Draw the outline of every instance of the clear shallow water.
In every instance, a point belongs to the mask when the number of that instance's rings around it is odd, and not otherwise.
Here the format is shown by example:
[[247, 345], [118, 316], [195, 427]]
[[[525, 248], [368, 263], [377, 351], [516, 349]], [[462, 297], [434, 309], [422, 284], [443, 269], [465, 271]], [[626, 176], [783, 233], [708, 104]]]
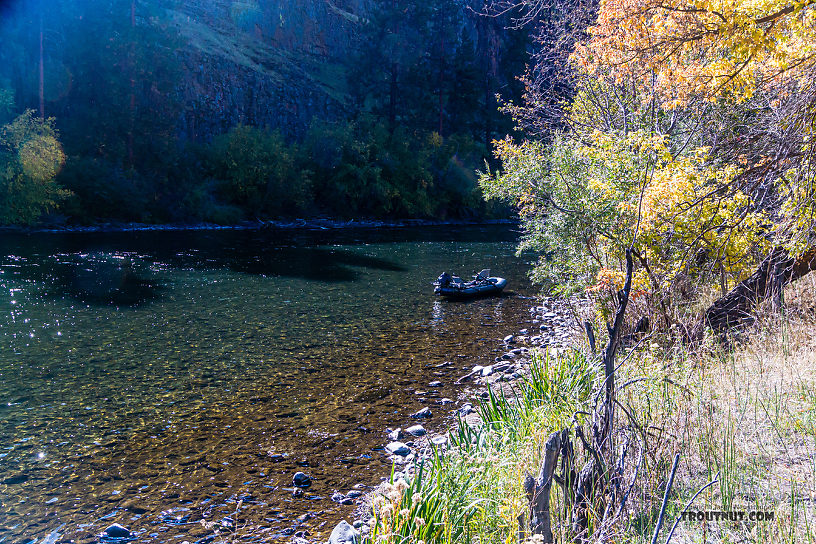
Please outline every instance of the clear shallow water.
[[[391, 467], [381, 450], [387, 426], [406, 426], [411, 412], [430, 405], [436, 414], [428, 427], [441, 426], [450, 410], [433, 404], [443, 395], [454, 399], [462, 392], [452, 383], [465, 369], [494, 356], [500, 337], [521, 327], [530, 302], [519, 296], [533, 294], [526, 279], [527, 264], [513, 256], [516, 235], [510, 228], [457, 226], [324, 232], [220, 231], [51, 234], [26, 235], [0, 234], [0, 464], [0, 543], [42, 540], [59, 528], [60, 541], [91, 542], [109, 523], [118, 522], [137, 532], [139, 542], [196, 541], [214, 533], [199, 521], [219, 523], [230, 516], [246, 541], [274, 541], [300, 529], [320, 537], [351, 510], [328, 500], [334, 491], [345, 492], [358, 483], [374, 485]], [[487, 266], [509, 279], [510, 296], [450, 304], [432, 297], [430, 283], [443, 269], [466, 275]], [[302, 497], [292, 496], [292, 475], [302, 469], [315, 481]], [[426, 383], [438, 379], [446, 385], [430, 391]], [[295, 519], [308, 511], [316, 516], [302, 524]]]

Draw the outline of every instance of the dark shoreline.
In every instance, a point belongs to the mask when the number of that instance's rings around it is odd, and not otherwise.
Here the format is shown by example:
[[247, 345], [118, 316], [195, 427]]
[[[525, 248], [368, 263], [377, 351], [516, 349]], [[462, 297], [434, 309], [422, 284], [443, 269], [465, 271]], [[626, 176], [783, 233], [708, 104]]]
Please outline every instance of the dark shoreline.
[[320, 218], [318, 219], [299, 219], [244, 222], [232, 225], [221, 225], [210, 223], [196, 223], [192, 224], [180, 223], [153, 224], [141, 223], [102, 223], [86, 226], [0, 226], [0, 233], [17, 233], [22, 234], [45, 233], [92, 233], [156, 231], [197, 231], [220, 230], [331, 230], [355, 228], [396, 228], [442, 226], [510, 225], [518, 224], [518, 220], [514, 219], [448, 220], [426, 220], [422, 219], [382, 220], [365, 219], [361, 220], [343, 220]]

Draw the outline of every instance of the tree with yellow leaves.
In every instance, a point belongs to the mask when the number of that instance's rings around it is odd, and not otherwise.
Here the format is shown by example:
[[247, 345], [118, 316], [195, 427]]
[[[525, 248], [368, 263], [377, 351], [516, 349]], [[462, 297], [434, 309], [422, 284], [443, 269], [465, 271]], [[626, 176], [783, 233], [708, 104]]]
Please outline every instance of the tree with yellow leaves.
[[[664, 309], [709, 284], [725, 291], [735, 285], [742, 287], [741, 299], [725, 305], [743, 318], [750, 306], [796, 274], [749, 275], [757, 263], [801, 273], [813, 267], [803, 262], [813, 245], [813, 133], [816, 108], [816, 31], [813, 2], [695, 0], [600, 0], [597, 20], [576, 43], [571, 59], [577, 92], [564, 110], [565, 130], [550, 135], [551, 143], [501, 141], [495, 150], [503, 165], [499, 172], [481, 177], [487, 195], [509, 198], [519, 206], [527, 232], [522, 248], [542, 252], [537, 278], [573, 286], [590, 285], [594, 277], [610, 268], [621, 268], [623, 251], [631, 246]], [[707, 312], [707, 323], [728, 325], [729, 319]], [[535, 117], [537, 104], [529, 102], [523, 119]]]

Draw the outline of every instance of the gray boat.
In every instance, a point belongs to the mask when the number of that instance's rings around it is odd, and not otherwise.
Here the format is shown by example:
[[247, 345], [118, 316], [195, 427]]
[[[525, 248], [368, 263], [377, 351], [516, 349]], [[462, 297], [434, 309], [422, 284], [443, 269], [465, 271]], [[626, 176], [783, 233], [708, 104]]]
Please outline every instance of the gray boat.
[[508, 282], [503, 278], [491, 276], [491, 269], [485, 269], [475, 275], [471, 281], [465, 281], [461, 278], [455, 275], [450, 275], [446, 272], [442, 273], [433, 284], [435, 294], [452, 299], [468, 299], [486, 296], [491, 296], [500, 294]]

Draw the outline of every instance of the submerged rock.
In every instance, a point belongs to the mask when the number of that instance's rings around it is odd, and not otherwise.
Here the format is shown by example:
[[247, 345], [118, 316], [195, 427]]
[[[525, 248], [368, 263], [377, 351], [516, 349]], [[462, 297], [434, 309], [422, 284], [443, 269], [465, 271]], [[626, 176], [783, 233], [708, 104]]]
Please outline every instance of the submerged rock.
[[293, 477], [293, 486], [300, 488], [306, 488], [310, 486], [312, 482], [310, 477], [302, 472], [297, 472]]
[[360, 544], [360, 532], [343, 519], [333, 530], [329, 539], [328, 544]]
[[417, 412], [411, 415], [411, 418], [418, 419], [431, 418], [432, 414], [431, 410], [427, 407], [423, 408]]
[[101, 536], [109, 538], [115, 538], [120, 539], [131, 538], [132, 534], [130, 530], [116, 522], [108, 527], [103, 532]]

